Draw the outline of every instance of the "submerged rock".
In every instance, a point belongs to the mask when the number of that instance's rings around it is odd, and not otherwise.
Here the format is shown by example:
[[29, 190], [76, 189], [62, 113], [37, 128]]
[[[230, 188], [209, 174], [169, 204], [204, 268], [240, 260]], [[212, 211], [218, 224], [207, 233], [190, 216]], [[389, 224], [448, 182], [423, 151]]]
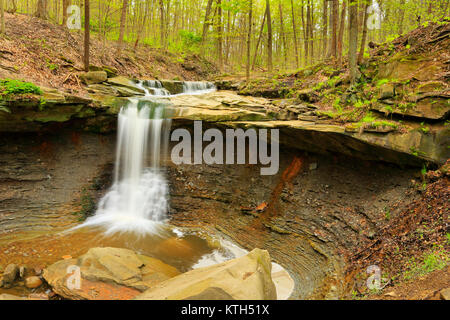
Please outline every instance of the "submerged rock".
[[269, 254], [266, 250], [255, 249], [245, 256], [215, 265], [203, 268], [195, 269], [161, 283], [153, 287], [136, 297], [139, 300], [156, 300], [209, 299], [261, 300], [272, 300], [277, 298], [276, 289], [271, 277], [271, 262]]
[[27, 300], [27, 298], [23, 297], [16, 296], [11, 294], [0, 294], [0, 301], [3, 300]]
[[30, 276], [32, 277], [27, 277], [25, 280], [25, 285], [26, 287], [31, 289], [36, 288], [42, 285], [42, 281], [39, 277], [35, 276]]
[[9, 264], [5, 269], [3, 273], [2, 282], [3, 287], [9, 287], [13, 284], [17, 277], [19, 273], [19, 268], [17, 265], [13, 264]]
[[[109, 300], [125, 300], [133, 298], [141, 292], [159, 283], [179, 274], [178, 270], [173, 267], [168, 265], [157, 259], [141, 255], [127, 249], [113, 248], [108, 247], [106, 248], [92, 248], [88, 252], [77, 259], [68, 259], [57, 262], [44, 270], [44, 278], [56, 293], [68, 299]], [[72, 282], [77, 275], [77, 268], [81, 277], [78, 286], [76, 281]]]

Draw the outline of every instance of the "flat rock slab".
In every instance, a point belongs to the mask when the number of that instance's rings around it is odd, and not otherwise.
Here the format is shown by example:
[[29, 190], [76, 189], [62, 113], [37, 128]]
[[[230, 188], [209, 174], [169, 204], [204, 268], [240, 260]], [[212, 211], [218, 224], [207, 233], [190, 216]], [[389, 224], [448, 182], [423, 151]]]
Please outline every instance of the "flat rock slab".
[[[44, 278], [52, 287], [56, 293], [68, 299], [109, 300], [127, 300], [132, 298], [151, 287], [159, 283], [179, 274], [178, 270], [173, 267], [168, 265], [157, 259], [137, 254], [129, 249], [111, 248], [92, 248], [88, 252], [77, 259], [68, 259], [57, 262], [44, 270]], [[77, 271], [79, 270], [80, 280], [77, 284]]]
[[207, 267], [195, 269], [160, 283], [136, 297], [137, 300], [157, 300], [212, 299], [225, 298], [239, 300], [273, 300], [277, 298], [276, 289], [271, 277], [271, 260], [268, 252], [260, 249], [255, 249], [245, 256]]

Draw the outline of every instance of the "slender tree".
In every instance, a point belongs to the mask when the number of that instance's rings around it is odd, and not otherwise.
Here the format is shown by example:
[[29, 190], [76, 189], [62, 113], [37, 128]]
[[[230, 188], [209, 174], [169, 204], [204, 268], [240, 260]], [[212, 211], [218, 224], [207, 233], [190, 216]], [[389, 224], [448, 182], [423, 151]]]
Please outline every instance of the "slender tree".
[[209, 17], [211, 12], [213, 1], [214, 0], [208, 0], [205, 14], [203, 26], [202, 39], [202, 43], [204, 44], [206, 40], [207, 31], [211, 23], [210, 24]]
[[67, 23], [68, 17], [68, 11], [67, 13], [68, 8], [70, 5], [70, 0], [63, 0], [63, 4], [62, 13], [63, 15], [62, 24], [64, 27]]
[[267, 6], [266, 8], [264, 16], [263, 14], [263, 19], [261, 25], [259, 34], [258, 38], [254, 52], [253, 62], [251, 70], [255, 71], [256, 61], [257, 57], [259, 48], [262, 38], [265, 24], [267, 15]]
[[123, 41], [125, 29], [126, 20], [128, 4], [128, 0], [123, 0], [122, 10], [121, 11], [120, 26], [118, 44], [117, 55], [120, 55], [123, 47]]
[[271, 73], [273, 70], [273, 41], [272, 24], [271, 17], [270, 0], [266, 0], [266, 13], [268, 30], [267, 49], [267, 59], [268, 59], [267, 63], [268, 71]]
[[248, 82], [250, 79], [250, 59], [251, 42], [252, 26], [253, 4], [253, 0], [249, 0], [249, 6], [248, 21], [248, 25], [247, 44], [247, 55], [246, 74], [246, 78]]
[[0, 13], [1, 23], [0, 30], [0, 34], [5, 34], [5, 24], [4, 7], [4, 0], [0, 0]]
[[367, 39], [368, 28], [367, 24], [368, 20], [368, 9], [371, 4], [372, 0], [365, 0], [364, 13], [363, 23], [362, 30], [363, 28], [362, 36], [361, 45], [358, 57], [358, 64], [362, 63], [363, 58]]
[[217, 41], [218, 61], [219, 68], [220, 70], [223, 66], [223, 32], [222, 11], [222, 0], [217, 0], [217, 29]]
[[357, 4], [357, 0], [349, 0], [349, 55], [348, 53], [349, 59], [350, 78], [353, 85], [356, 81], [358, 76], [357, 59], [358, 30], [358, 22], [357, 15], [358, 11]]
[[84, 67], [86, 72], [90, 71], [89, 70], [90, 50], [90, 2], [89, 0], [85, 0], [85, 21], [84, 25], [85, 29], [84, 36]]
[[287, 46], [286, 35], [284, 29], [283, 9], [281, 0], [279, 0], [278, 5], [279, 3], [279, 10], [280, 28], [281, 38], [283, 46], [284, 62], [284, 68], [287, 68], [287, 59], [288, 61], [287, 54], [288, 56], [287, 50]]
[[322, 21], [323, 26], [322, 33], [322, 54], [324, 58], [326, 56], [328, 40], [327, 38], [328, 32], [328, 0], [323, 0], [323, 4]]
[[37, 4], [37, 8], [35, 14], [36, 17], [43, 19], [47, 19], [48, 17], [48, 13], [47, 9], [48, 5], [48, 1], [46, 0], [38, 0]]
[[291, 0], [291, 6], [292, 22], [294, 41], [295, 55], [296, 63], [296, 67], [299, 68], [299, 53], [297, 33], [297, 28], [295, 16], [294, 4], [293, 0]]
[[338, 0], [332, 0], [332, 29], [331, 50], [331, 55], [333, 59], [337, 59], [337, 46], [338, 26], [338, 18], [339, 4]]
[[163, 0], [159, 0], [160, 19], [160, 39], [161, 45], [164, 49], [166, 46], [166, 37], [165, 26], [165, 11], [164, 4]]
[[342, 66], [343, 46], [343, 41], [345, 25], [345, 21], [347, 9], [347, 0], [343, 0], [342, 8], [341, 12], [340, 23], [339, 33], [338, 37], [337, 46], [338, 64]]

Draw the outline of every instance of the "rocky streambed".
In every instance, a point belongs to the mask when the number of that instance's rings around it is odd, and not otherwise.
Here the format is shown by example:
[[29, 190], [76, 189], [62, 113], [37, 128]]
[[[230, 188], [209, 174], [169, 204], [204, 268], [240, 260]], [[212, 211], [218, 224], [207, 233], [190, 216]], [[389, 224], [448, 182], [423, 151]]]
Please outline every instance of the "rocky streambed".
[[[352, 280], [345, 277], [347, 261], [363, 242], [376, 236], [388, 211], [394, 216], [401, 201], [415, 197], [411, 187], [420, 176], [419, 171], [424, 162], [437, 167], [448, 158], [448, 127], [440, 123], [433, 123], [431, 132], [425, 132], [411, 122], [411, 130], [403, 132], [387, 130], [350, 130], [344, 126], [329, 123], [314, 115], [313, 107], [294, 103], [282, 113], [278, 112], [280, 101], [241, 96], [229, 91], [218, 91], [201, 95], [161, 97], [171, 115], [173, 127], [193, 128], [193, 121], [202, 120], [205, 127], [223, 130], [230, 128], [280, 128], [280, 169], [275, 176], [260, 176], [260, 165], [176, 165], [169, 162], [167, 172], [170, 188], [170, 223], [180, 228], [187, 228], [205, 240], [190, 258], [186, 271], [203, 255], [212, 254], [216, 248], [210, 239], [226, 239], [250, 251], [257, 247], [266, 251], [253, 252], [248, 256], [250, 269], [244, 272], [241, 280], [246, 281], [246, 274], [252, 273], [248, 280], [263, 284], [257, 294], [245, 293], [247, 298], [273, 298], [273, 287], [267, 283], [267, 259], [271, 259], [288, 271], [295, 284], [288, 296], [293, 299], [316, 298], [342, 298], [350, 291]], [[115, 148], [115, 133], [118, 111], [126, 101], [123, 96], [140, 94], [138, 82], [122, 78], [108, 80], [93, 85], [91, 98], [80, 98], [52, 90], [44, 90], [43, 98], [30, 97], [7, 101], [0, 112], [0, 164], [0, 204], [1, 246], [0, 265], [4, 268], [11, 262], [29, 267], [31, 274], [41, 276], [55, 289], [62, 280], [49, 273], [53, 263], [77, 265], [82, 268], [91, 266], [83, 257], [90, 247], [127, 247], [126, 242], [99, 241], [97, 235], [56, 235], [51, 232], [66, 230], [95, 209], [96, 202], [110, 184]], [[215, 283], [198, 291], [187, 290], [174, 293], [167, 287], [151, 289], [143, 298], [167, 297], [186, 298], [196, 297], [243, 298], [232, 288], [224, 288]], [[122, 282], [119, 294], [109, 286], [100, 290], [110, 294], [95, 297], [135, 297], [148, 289]], [[178, 286], [188, 280], [167, 275], [168, 266], [157, 277], [148, 273], [133, 274], [140, 281], [148, 276]], [[112, 283], [101, 272], [111, 275], [114, 271], [103, 266], [102, 271], [86, 280]], [[173, 252], [184, 252], [176, 241], [169, 246]], [[263, 256], [264, 264], [253, 264], [255, 254]], [[163, 258], [161, 263], [173, 266], [177, 261]], [[131, 268], [138, 268], [138, 259]], [[64, 297], [64, 292], [53, 290]], [[59, 262], [64, 255], [67, 259]]]

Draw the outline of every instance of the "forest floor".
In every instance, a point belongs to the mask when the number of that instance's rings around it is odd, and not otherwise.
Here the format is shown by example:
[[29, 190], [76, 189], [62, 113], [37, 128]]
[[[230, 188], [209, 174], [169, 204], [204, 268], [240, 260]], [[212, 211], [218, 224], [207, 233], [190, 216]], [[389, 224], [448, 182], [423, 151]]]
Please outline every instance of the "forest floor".
[[[446, 165], [439, 170], [427, 173], [421, 188], [416, 191], [421, 195], [413, 201], [404, 200], [398, 203], [400, 213], [391, 218], [391, 212], [387, 209], [384, 225], [377, 236], [363, 245], [359, 251], [350, 257], [350, 267], [348, 274], [358, 279], [352, 291], [353, 299], [440, 299], [440, 291], [450, 287], [450, 248], [449, 217], [450, 183], [449, 175], [450, 160]], [[366, 271], [369, 266], [378, 266], [380, 271], [380, 289], [367, 290], [367, 278], [374, 274]]]
[[[72, 93], [86, 93], [77, 75], [83, 71], [84, 34], [80, 31], [70, 31], [65, 27], [40, 19], [21, 14], [13, 14], [5, 13], [6, 21], [6, 35], [0, 37], [0, 78], [9, 78], [30, 81], [40, 86], [52, 87]], [[211, 63], [195, 54], [175, 54], [162, 49], [151, 48], [141, 44], [135, 49], [129, 47], [124, 49], [120, 55], [117, 54], [117, 41], [105, 41], [91, 33], [90, 63], [92, 66], [106, 68], [118, 74], [133, 78], [152, 79], [203, 80], [211, 74], [216, 72], [216, 67]]]

